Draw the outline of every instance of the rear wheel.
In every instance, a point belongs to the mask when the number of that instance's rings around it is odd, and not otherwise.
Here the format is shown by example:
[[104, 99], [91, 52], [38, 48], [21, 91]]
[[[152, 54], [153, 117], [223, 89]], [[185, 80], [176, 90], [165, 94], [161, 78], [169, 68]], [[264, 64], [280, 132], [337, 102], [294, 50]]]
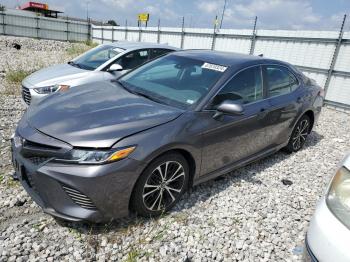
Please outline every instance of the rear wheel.
[[162, 156], [154, 160], [146, 169], [138, 180], [134, 189], [131, 201], [132, 207], [136, 213], [145, 216], [157, 216], [170, 209], [179, 201], [187, 188], [189, 177], [189, 170], [188, 163], [182, 155], [174, 153], [170, 153]]
[[305, 115], [301, 117], [301, 118], [298, 122], [294, 128], [288, 144], [285, 148], [285, 150], [289, 153], [296, 152], [300, 150], [304, 145], [306, 141], [306, 139], [310, 131], [311, 126], [311, 122], [309, 116]]

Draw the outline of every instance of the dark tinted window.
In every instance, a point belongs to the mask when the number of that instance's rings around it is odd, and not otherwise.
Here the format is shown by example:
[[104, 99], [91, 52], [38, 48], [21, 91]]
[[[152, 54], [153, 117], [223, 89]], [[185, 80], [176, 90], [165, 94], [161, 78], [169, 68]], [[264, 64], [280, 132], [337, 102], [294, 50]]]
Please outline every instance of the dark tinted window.
[[240, 102], [244, 104], [250, 103], [259, 100], [263, 98], [263, 92], [261, 72], [261, 66], [254, 66], [256, 67], [249, 68], [239, 73], [226, 84], [222, 89], [215, 97], [212, 103], [211, 107], [214, 108], [218, 106], [222, 102], [225, 100], [230, 100]]
[[138, 50], [129, 53], [123, 56], [116, 61], [116, 63], [122, 66], [124, 70], [129, 70], [134, 68], [146, 62], [147, 62], [149, 55], [149, 51], [147, 50]]
[[298, 82], [296, 78], [287, 68], [278, 66], [266, 66], [266, 73], [268, 89], [268, 93], [270, 97], [286, 94], [291, 92], [295, 90], [298, 86]]
[[151, 49], [151, 59], [155, 58], [168, 53], [173, 51], [174, 50], [164, 49]]

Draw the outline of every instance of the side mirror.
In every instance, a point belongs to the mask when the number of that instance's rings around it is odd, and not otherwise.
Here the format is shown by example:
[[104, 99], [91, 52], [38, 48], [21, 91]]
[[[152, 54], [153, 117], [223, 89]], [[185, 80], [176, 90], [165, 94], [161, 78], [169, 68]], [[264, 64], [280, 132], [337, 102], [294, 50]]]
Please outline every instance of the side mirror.
[[107, 71], [109, 72], [122, 71], [123, 71], [123, 67], [121, 65], [117, 64], [112, 64]]
[[217, 107], [215, 115], [212, 117], [217, 118], [220, 116], [225, 114], [228, 115], [242, 115], [244, 112], [244, 110], [241, 104], [234, 101], [229, 100], [225, 100]]

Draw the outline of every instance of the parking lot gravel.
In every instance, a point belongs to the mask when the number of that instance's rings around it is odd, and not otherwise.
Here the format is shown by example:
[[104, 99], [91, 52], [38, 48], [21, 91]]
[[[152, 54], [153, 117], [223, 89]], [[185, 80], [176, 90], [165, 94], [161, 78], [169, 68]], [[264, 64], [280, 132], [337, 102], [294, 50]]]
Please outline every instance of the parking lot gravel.
[[[95, 225], [80, 223], [69, 223], [58, 221], [43, 213], [40, 209], [28, 196], [19, 184], [10, 177], [13, 171], [10, 161], [9, 139], [25, 109], [19, 96], [5, 94], [0, 90], [0, 261], [191, 261], [300, 261], [305, 233], [318, 199], [323, 193], [339, 162], [350, 149], [350, 114], [324, 107], [318, 123], [308, 138], [305, 148], [299, 152], [290, 155], [280, 152], [209, 182], [197, 186], [187, 193], [176, 207], [170, 212], [158, 218], [146, 219], [133, 216], [103, 225]], [[67, 43], [20, 38], [23, 43], [30, 41], [28, 51], [32, 45], [38, 50], [22, 56], [27, 50], [25, 46], [16, 54], [17, 50], [11, 50], [13, 56], [8, 54], [5, 46], [0, 46], [0, 56], [2, 61], [14, 67], [19, 63], [29, 65], [28, 61], [39, 55], [50, 56], [49, 64], [63, 62], [63, 56], [51, 54], [57, 52], [63, 54]], [[6, 85], [4, 78], [0, 76], [0, 86]], [[3, 36], [0, 40], [0, 45], [6, 40]]]

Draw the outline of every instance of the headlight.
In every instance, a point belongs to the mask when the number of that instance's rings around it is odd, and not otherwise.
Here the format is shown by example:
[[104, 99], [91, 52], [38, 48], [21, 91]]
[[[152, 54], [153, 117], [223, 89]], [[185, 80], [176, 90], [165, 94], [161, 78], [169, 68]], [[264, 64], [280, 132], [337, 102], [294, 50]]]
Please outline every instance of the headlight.
[[125, 158], [131, 154], [135, 150], [136, 146], [131, 146], [131, 147], [115, 149], [107, 150], [86, 150], [74, 149], [70, 151], [63, 157], [59, 159], [56, 159], [56, 161], [63, 162], [71, 163], [86, 164], [97, 164], [114, 162]]
[[68, 85], [52, 85], [54, 86], [49, 86], [37, 88], [34, 88], [34, 91], [40, 94], [49, 94], [53, 93], [57, 91], [66, 91], [71, 87]]
[[327, 196], [326, 201], [329, 208], [336, 217], [345, 225], [350, 229], [350, 171], [344, 167], [341, 167], [337, 172], [333, 179], [329, 190]]

